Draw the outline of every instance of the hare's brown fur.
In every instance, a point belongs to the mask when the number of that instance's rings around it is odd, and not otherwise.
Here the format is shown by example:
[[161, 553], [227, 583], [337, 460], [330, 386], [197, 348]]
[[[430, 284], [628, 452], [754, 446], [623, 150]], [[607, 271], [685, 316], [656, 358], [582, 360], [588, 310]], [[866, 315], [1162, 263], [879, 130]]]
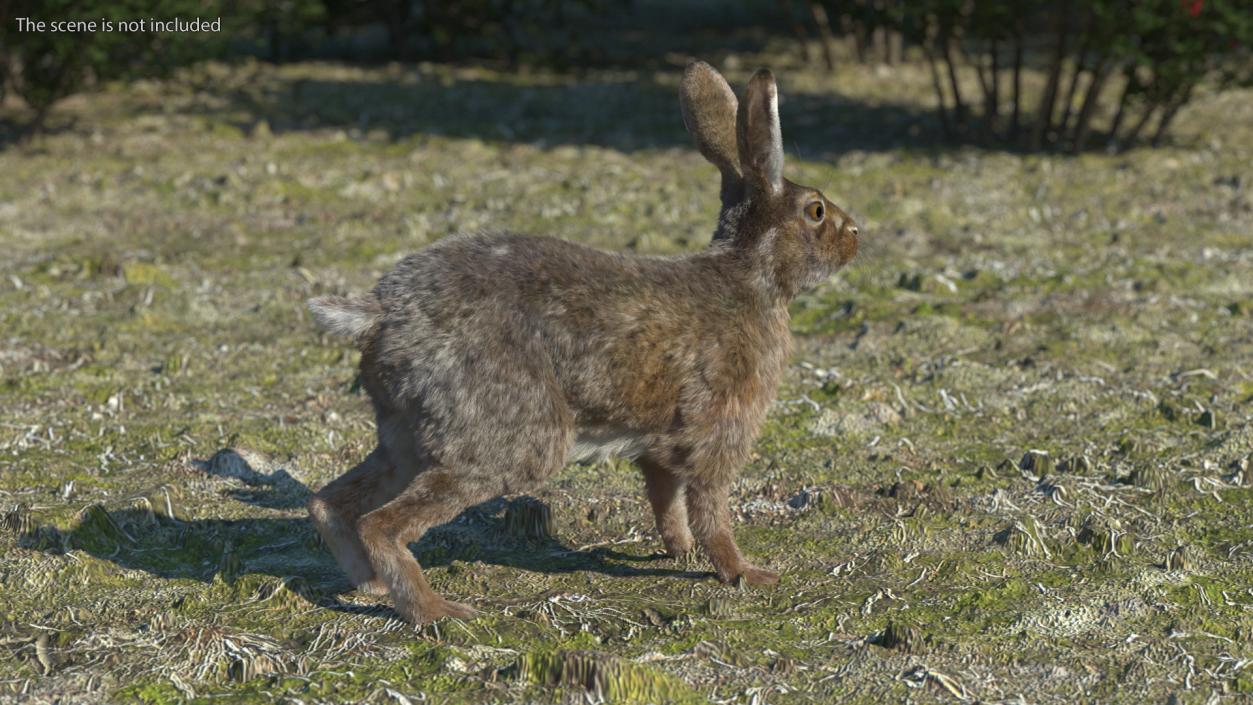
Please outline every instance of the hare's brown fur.
[[855, 255], [858, 234], [851, 220], [817, 191], [783, 180], [774, 81], [767, 71], [753, 77], [737, 116], [734, 95], [712, 68], [694, 63], [683, 79], [684, 115], [699, 147], [723, 174], [723, 210], [713, 245], [701, 253], [675, 257], [626, 256], [553, 239], [507, 234], [450, 237], [406, 258], [364, 298], [315, 300], [310, 306], [323, 327], [355, 337], [362, 349], [361, 373], [377, 417], [378, 447], [361, 464], [324, 488], [308, 504], [313, 521], [353, 583], [367, 590], [389, 593], [400, 615], [414, 622], [474, 613], [433, 593], [407, 546], [432, 526], [450, 520], [466, 507], [502, 494], [530, 491], [568, 462], [612, 453], [635, 459], [642, 469], [661, 538], [671, 555], [702, 545], [721, 580], [769, 585], [778, 575], [747, 563], [734, 542], [728, 505], [728, 492], [758, 433], [790, 354], [787, 304], [798, 292], [823, 280]]

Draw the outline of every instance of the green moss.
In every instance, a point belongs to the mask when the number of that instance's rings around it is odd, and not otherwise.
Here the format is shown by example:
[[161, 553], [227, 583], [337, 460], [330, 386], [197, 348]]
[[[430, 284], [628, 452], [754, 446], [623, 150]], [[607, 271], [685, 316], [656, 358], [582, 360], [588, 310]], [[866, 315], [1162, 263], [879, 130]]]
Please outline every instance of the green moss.
[[127, 284], [138, 286], [155, 285], [165, 287], [173, 286], [174, 280], [159, 264], [145, 262], [133, 261], [122, 264], [122, 274]]
[[117, 703], [141, 703], [145, 705], [173, 705], [186, 702], [186, 698], [170, 681], [161, 681], [127, 685], [112, 694]]
[[[227, 659], [191, 681], [199, 702], [395, 700], [383, 690], [450, 703], [552, 701], [582, 690], [505, 677], [524, 655], [595, 652], [615, 669], [644, 673], [627, 698], [653, 687], [699, 699], [877, 703], [939, 692], [935, 677], [902, 669], [907, 657], [955, 679], [974, 672], [1049, 700], [1074, 700], [1075, 674], [1103, 673], [1084, 693], [1097, 701], [1164, 701], [1185, 675], [1179, 660], [1139, 666], [1138, 650], [1186, 649], [1195, 661], [1194, 691], [1249, 690], [1245, 675], [1209, 676], [1253, 634], [1247, 616], [1253, 492], [1221, 483], [1250, 448], [1240, 423], [1253, 389], [1244, 379], [1250, 273], [1241, 211], [1215, 205], [1211, 175], [1243, 170], [1253, 133], [1236, 119], [1248, 96], [1199, 100], [1179, 128], [1222, 135], [1223, 149], [1182, 147], [1076, 158], [937, 149], [843, 152], [829, 161], [803, 141], [788, 173], [850, 207], [866, 234], [860, 260], [792, 305], [796, 358], [731, 498], [737, 537], [748, 559], [784, 574], [778, 587], [738, 589], [715, 582], [706, 559], [663, 560], [637, 469], [624, 461], [565, 469], [535, 495], [551, 509], [545, 540], [510, 538], [504, 503], [482, 505], [411, 546], [436, 590], [483, 610], [479, 620], [403, 628], [383, 601], [354, 594], [304, 517], [303, 498], [364, 457], [374, 442], [367, 401], [353, 386], [358, 353], [313, 331], [302, 303], [318, 293], [365, 291], [392, 260], [450, 232], [487, 228], [540, 232], [615, 250], [674, 252], [701, 248], [718, 210], [713, 176], [673, 120], [673, 71], [518, 75], [482, 67], [198, 66], [199, 79], [112, 90], [59, 106], [81, 126], [7, 154], [0, 180], [7, 268], [1, 266], [0, 499], [29, 506], [20, 530], [0, 529], [0, 637], [19, 646], [0, 652], [0, 667], [61, 698], [180, 703], [188, 699], [157, 668], [187, 635], [217, 633], [272, 642], [279, 673]], [[900, 66], [888, 82], [871, 70], [841, 73], [840, 129], [856, 130], [864, 105], [925, 110], [926, 67]], [[74, 667], [45, 676], [23, 640], [29, 624], [52, 630]], [[824, 121], [829, 76], [792, 67], [783, 89]], [[270, 457], [248, 480], [206, 472], [205, 460], [236, 445]], [[1061, 460], [1082, 454], [1089, 464], [1031, 468], [1048, 482], [1028, 480], [1015, 464], [1028, 448]], [[134, 675], [112, 692], [83, 694], [73, 679], [107, 671]], [[360, 105], [392, 104], [396, 117], [360, 130]], [[1176, 545], [1190, 547], [1186, 571], [1163, 564]], [[859, 646], [891, 632], [904, 651]], [[450, 108], [462, 116], [455, 131], [433, 136]], [[1214, 412], [1214, 429], [1194, 424], [1198, 404]], [[1085, 534], [1085, 517], [1099, 508], [1105, 528]], [[84, 152], [83, 139], [98, 131], [105, 141]], [[750, 62], [783, 60], [771, 47]], [[994, 696], [969, 680], [970, 698]], [[632, 90], [629, 109], [611, 97]]]
[[547, 686], [563, 686], [576, 692], [581, 691], [589, 697], [599, 701], [628, 703], [672, 702], [678, 704], [703, 702], [701, 698], [679, 681], [645, 666], [586, 651], [561, 651], [523, 654], [517, 665], [518, 677], [526, 682]]

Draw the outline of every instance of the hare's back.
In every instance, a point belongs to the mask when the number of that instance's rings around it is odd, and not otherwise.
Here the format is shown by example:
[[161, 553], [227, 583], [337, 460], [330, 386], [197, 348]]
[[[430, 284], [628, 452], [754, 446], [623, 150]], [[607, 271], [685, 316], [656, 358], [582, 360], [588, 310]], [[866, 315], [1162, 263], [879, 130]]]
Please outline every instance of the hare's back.
[[630, 295], [648, 287], [643, 258], [624, 256], [553, 238], [508, 234], [453, 235], [407, 257], [379, 281], [374, 293], [384, 308], [384, 318], [394, 325], [418, 317], [429, 325], [447, 329], [465, 322], [464, 317], [498, 318], [541, 313], [555, 304], [588, 295]]
[[604, 346], [612, 335], [614, 311], [643, 308], [641, 299], [657, 288], [648, 272], [647, 259], [610, 253], [551, 238], [505, 234], [449, 237], [403, 259], [373, 290], [383, 310], [370, 351], [372, 363], [387, 371], [388, 386], [400, 394], [420, 394], [419, 387], [463, 374], [485, 375], [525, 366], [570, 366], [590, 346]]

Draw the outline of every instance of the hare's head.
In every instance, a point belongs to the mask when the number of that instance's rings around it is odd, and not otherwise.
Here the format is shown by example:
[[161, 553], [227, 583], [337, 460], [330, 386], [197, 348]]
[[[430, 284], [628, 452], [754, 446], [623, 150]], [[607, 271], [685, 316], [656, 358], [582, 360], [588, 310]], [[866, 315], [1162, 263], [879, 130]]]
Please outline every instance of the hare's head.
[[705, 62], [692, 62], [685, 71], [680, 92], [684, 122], [700, 151], [722, 174], [722, 210], [714, 240], [724, 240], [750, 258], [766, 279], [763, 283], [775, 293], [788, 298], [819, 283], [854, 257], [858, 247], [858, 228], [851, 217], [814, 188], [793, 183], [782, 176], [784, 159], [778, 110], [777, 87], [772, 73], [764, 68], [753, 75], [739, 103], [724, 78]]

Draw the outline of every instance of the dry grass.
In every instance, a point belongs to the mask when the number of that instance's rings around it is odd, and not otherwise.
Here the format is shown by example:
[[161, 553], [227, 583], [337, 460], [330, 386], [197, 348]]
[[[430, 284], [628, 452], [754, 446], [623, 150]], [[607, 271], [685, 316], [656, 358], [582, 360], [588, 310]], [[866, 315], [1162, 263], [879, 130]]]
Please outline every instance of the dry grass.
[[803, 71], [783, 56], [735, 57], [742, 68], [769, 61], [781, 75], [791, 176], [818, 185], [860, 219], [869, 244], [857, 264], [794, 305], [798, 357], [754, 459], [734, 491], [744, 549], [786, 576], [776, 589], [743, 591], [715, 583], [704, 561], [661, 561], [637, 473], [625, 462], [566, 469], [533, 504], [479, 506], [414, 546], [436, 588], [485, 612], [484, 618], [411, 629], [380, 602], [352, 594], [302, 516], [304, 497], [365, 454], [373, 433], [349, 349], [314, 332], [301, 303], [312, 294], [361, 290], [402, 255], [457, 229], [517, 229], [652, 253], [702, 247], [716, 217], [716, 176], [684, 142], [671, 71], [514, 76], [439, 66], [360, 69], [329, 65], [198, 67], [170, 83], [137, 85], [74, 98], [55, 119], [71, 125], [29, 146], [0, 152], [0, 606], [0, 702], [528, 702], [597, 697], [751, 703], [1236, 701], [1253, 693], [1253, 362], [1253, 236], [1251, 92], [1203, 96], [1179, 118], [1177, 145], [1115, 156], [1058, 157], [927, 147], [927, 76], [919, 67], [844, 70], [836, 79]]

